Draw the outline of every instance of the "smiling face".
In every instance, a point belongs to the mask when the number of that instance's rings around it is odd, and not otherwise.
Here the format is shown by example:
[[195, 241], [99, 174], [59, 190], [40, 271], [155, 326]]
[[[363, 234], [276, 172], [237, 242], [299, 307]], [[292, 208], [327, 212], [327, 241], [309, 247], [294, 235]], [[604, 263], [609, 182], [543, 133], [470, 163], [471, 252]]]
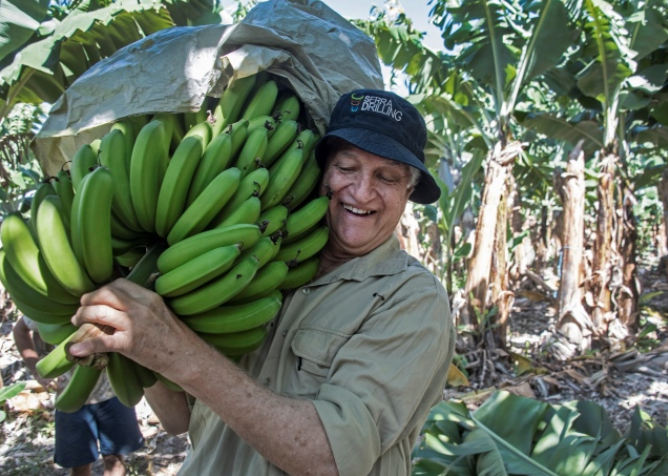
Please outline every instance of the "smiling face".
[[326, 218], [330, 229], [330, 236], [327, 251], [339, 259], [351, 259], [368, 253], [386, 241], [393, 233], [407, 204], [408, 198], [413, 189], [410, 185], [411, 179], [410, 166], [369, 153], [353, 146], [340, 148], [329, 158], [322, 181], [321, 194], [331, 191], [332, 197]]

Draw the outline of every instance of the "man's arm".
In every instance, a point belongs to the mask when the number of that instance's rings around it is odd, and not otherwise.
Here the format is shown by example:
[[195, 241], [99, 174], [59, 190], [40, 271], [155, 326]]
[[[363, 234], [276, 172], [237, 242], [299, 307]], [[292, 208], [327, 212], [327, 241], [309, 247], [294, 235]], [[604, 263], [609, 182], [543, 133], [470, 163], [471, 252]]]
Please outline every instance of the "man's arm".
[[144, 389], [145, 393], [145, 398], [160, 421], [163, 428], [166, 432], [172, 435], [187, 433], [190, 419], [190, 410], [184, 392], [176, 392], [169, 389], [159, 381], [155, 385]]
[[[102, 335], [72, 346], [69, 351], [76, 356], [84, 356], [96, 352], [117, 351], [172, 380], [211, 409], [234, 431], [273, 464], [292, 475], [337, 475], [338, 473], [327, 435], [311, 402], [278, 395], [256, 382], [232, 362], [202, 340], [170, 312], [158, 295], [122, 279], [82, 297], [82, 306], [72, 320], [77, 325], [87, 322], [108, 325], [115, 329], [114, 335]], [[165, 395], [158, 386], [155, 396], [149, 389], [149, 402], [153, 399], [162, 412], [169, 411]], [[178, 430], [183, 428], [183, 420], [173, 423]], [[184, 400], [176, 403], [177, 411]]]
[[15, 324], [13, 330], [13, 335], [16, 347], [20, 354], [24, 363], [35, 380], [37, 380], [44, 389], [54, 389], [55, 385], [55, 380], [42, 378], [36, 370], [36, 364], [40, 359], [32, 339], [32, 332], [25, 321], [23, 317], [20, 317]]

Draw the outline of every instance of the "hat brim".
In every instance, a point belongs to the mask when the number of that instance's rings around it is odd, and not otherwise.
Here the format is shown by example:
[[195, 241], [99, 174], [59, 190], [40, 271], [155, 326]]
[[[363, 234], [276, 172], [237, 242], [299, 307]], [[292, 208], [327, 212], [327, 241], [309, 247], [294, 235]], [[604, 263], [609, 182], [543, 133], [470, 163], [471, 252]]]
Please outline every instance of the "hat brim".
[[319, 140], [315, 150], [316, 159], [320, 167], [324, 169], [327, 155], [326, 150], [326, 145], [329, 138], [334, 137], [340, 138], [365, 151], [381, 157], [403, 163], [416, 168], [421, 171], [420, 178], [409, 198], [413, 202], [420, 204], [429, 204], [435, 202], [440, 196], [441, 191], [433, 177], [424, 164], [409, 150], [402, 144], [393, 138], [370, 129], [352, 128], [341, 128], [329, 132]]

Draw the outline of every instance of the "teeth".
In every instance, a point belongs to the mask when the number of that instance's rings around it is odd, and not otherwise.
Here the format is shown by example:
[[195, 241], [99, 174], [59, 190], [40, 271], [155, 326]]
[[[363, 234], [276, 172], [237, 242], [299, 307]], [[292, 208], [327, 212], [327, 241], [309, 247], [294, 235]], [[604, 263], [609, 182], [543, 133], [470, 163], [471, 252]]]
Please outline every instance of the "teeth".
[[363, 210], [347, 205], [343, 205], [346, 210], [350, 211], [355, 214], [360, 215], [368, 215], [372, 213], [372, 211]]

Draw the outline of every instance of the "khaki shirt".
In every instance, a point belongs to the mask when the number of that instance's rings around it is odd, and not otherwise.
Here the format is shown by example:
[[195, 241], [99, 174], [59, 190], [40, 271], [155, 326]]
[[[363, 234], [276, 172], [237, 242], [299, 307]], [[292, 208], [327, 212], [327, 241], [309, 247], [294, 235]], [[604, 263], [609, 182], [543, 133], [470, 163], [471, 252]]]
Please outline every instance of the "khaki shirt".
[[[258, 381], [278, 393], [312, 400], [329, 439], [340, 475], [410, 475], [411, 451], [431, 407], [441, 400], [449, 365], [453, 355], [455, 337], [446, 293], [439, 281], [416, 260], [400, 249], [395, 236], [367, 255], [350, 261], [287, 297], [280, 314], [270, 325], [270, 335], [262, 348], [242, 359], [241, 365]], [[180, 476], [277, 476], [286, 474], [271, 464], [241, 439], [205, 406], [196, 401], [192, 410], [189, 432], [193, 448], [181, 467]], [[281, 428], [266, 428], [280, 433]]]

